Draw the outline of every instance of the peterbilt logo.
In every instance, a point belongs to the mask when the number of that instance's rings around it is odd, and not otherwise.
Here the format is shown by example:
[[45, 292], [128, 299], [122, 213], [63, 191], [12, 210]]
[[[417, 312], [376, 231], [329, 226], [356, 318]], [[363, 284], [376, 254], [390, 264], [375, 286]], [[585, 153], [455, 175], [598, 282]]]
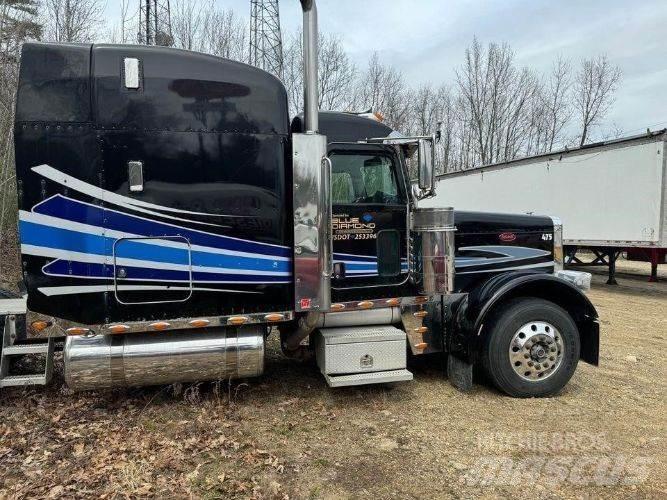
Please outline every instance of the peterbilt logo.
[[503, 242], [511, 242], [515, 241], [517, 237], [515, 233], [511, 232], [504, 232], [499, 234], [499, 240]]

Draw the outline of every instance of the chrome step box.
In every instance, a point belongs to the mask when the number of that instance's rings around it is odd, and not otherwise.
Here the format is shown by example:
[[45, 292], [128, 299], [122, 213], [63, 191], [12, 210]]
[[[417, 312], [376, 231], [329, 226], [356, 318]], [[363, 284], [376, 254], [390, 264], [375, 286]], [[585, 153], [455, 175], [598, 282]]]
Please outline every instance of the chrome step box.
[[319, 329], [315, 335], [317, 365], [331, 387], [342, 386], [392, 382], [412, 379], [412, 374], [406, 370], [406, 336], [404, 332], [392, 326], [381, 325], [377, 326], [367, 326]]

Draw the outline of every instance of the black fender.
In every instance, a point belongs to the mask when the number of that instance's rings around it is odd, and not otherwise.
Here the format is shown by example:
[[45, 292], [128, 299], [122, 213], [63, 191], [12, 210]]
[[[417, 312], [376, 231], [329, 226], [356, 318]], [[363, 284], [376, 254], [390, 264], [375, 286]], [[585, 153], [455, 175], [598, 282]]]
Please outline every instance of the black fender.
[[553, 302], [569, 313], [578, 327], [581, 343], [580, 359], [597, 366], [599, 361], [599, 329], [598, 314], [594, 306], [583, 292], [567, 281], [550, 274], [529, 272], [513, 272], [496, 275], [479, 285], [460, 300], [452, 317], [450, 325], [449, 352], [470, 363], [477, 361], [485, 342], [486, 336], [490, 330], [485, 322], [509, 300], [519, 297], [539, 298]]

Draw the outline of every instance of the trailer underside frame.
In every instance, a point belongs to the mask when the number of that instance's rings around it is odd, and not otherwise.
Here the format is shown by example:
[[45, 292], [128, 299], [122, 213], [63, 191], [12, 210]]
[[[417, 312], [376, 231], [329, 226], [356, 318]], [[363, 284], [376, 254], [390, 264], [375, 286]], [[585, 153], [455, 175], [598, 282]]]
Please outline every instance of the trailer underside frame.
[[[648, 282], [658, 282], [658, 275], [657, 273], [658, 265], [665, 262], [665, 256], [667, 249], [651, 247], [647, 248], [639, 247], [590, 246], [586, 245], [565, 245], [565, 266], [571, 267], [604, 266], [608, 268], [608, 278], [606, 284], [611, 285], [617, 285], [616, 274], [616, 262], [619, 256], [624, 252], [632, 253], [644, 257], [631, 259], [645, 261], [651, 263], [651, 272]], [[590, 252], [594, 255], [588, 260], [583, 260], [577, 255], [581, 250]]]

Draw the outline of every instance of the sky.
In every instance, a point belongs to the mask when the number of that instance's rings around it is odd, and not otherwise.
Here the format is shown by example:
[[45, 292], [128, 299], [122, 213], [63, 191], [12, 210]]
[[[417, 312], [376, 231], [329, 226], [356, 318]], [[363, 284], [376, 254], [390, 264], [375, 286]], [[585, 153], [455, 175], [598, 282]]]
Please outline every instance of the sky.
[[[542, 72], [548, 71], [553, 61], [561, 55], [576, 64], [582, 59], [605, 53], [622, 70], [623, 75], [613, 108], [605, 121], [605, 127], [597, 133], [604, 136], [606, 130], [621, 128], [625, 136], [667, 127], [667, 53], [666, 49], [667, 0], [363, 0], [318, 0], [320, 31], [338, 34], [351, 59], [362, 69], [372, 52], [377, 50], [382, 61], [393, 65], [403, 72], [408, 82], [415, 86], [424, 83], [453, 85], [455, 81], [455, 70], [462, 65], [465, 50], [476, 36], [482, 43], [507, 42], [515, 50], [517, 65], [530, 67]], [[302, 23], [300, 4], [297, 0], [280, 0], [281, 25], [284, 32], [296, 30]], [[250, 0], [215, 0], [220, 7], [231, 9], [249, 19]], [[108, 19], [112, 22], [117, 16], [119, 0], [107, 0]]]

